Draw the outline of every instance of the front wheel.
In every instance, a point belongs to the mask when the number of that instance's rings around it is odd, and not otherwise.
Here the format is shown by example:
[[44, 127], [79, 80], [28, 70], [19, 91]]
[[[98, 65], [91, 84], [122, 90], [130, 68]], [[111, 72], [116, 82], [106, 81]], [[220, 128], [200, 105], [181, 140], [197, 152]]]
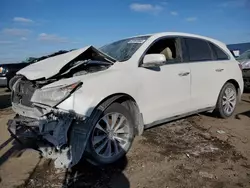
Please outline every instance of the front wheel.
[[226, 83], [223, 87], [221, 91], [217, 102], [216, 108], [215, 112], [216, 111], [219, 116], [223, 118], [227, 118], [233, 115], [234, 112], [236, 107], [237, 101], [237, 92], [235, 86], [231, 83]]
[[99, 119], [95, 125], [92, 131], [89, 141], [90, 155], [91, 159], [98, 164], [103, 165], [113, 163], [125, 155], [129, 150], [132, 144], [134, 137], [134, 127], [133, 120], [129, 111], [125, 107], [118, 103], [113, 103], [104, 111]]

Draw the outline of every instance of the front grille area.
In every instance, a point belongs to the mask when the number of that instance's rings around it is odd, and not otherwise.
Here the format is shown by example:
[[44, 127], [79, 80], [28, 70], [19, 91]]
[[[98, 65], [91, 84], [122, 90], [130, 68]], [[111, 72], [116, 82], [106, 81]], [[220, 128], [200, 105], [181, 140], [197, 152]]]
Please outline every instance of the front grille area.
[[19, 81], [18, 81], [15, 87], [14, 91], [12, 91], [12, 102], [15, 103], [19, 104], [19, 103], [25, 106], [32, 107], [32, 105], [31, 98], [36, 89], [36, 87], [29, 81], [25, 80], [21, 80]]

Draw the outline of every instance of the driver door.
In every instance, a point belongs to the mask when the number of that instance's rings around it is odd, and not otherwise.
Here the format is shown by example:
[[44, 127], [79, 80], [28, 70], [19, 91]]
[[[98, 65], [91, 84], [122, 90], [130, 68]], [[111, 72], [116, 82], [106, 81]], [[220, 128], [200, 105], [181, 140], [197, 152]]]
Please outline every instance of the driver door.
[[138, 76], [138, 80], [140, 80], [138, 91], [138, 96], [141, 109], [140, 109], [143, 114], [144, 122], [145, 124], [149, 124], [169, 118], [174, 116], [179, 115], [186, 113], [190, 111], [190, 77], [191, 73], [188, 64], [182, 62], [181, 45], [179, 38], [167, 38], [156, 41], [147, 51], [146, 54], [155, 54], [160, 53], [165, 55], [167, 60], [165, 64], [161, 66], [157, 67], [147, 68], [139, 67]]

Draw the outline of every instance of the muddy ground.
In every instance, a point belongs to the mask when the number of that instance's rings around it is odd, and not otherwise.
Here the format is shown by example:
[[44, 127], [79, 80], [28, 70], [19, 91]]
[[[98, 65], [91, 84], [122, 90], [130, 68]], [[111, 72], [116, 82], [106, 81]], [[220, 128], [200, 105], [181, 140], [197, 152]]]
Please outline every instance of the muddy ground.
[[242, 101], [239, 105], [235, 114], [232, 118], [225, 120], [216, 118], [210, 114], [201, 114], [193, 116], [146, 130], [142, 136], [136, 138], [130, 152], [123, 159], [112, 165], [104, 167], [96, 167], [91, 165], [84, 161], [74, 168], [66, 171], [54, 169], [53, 165], [53, 161], [43, 159], [34, 151], [21, 146], [10, 139], [6, 129], [6, 120], [14, 115], [9, 107], [9, 94], [2, 90], [0, 97], [0, 187], [17, 187], [21, 188], [28, 187], [92, 187], [109, 188], [113, 187], [122, 188], [148, 188], [155, 187], [164, 188], [173, 188], [177, 187], [194, 188], [211, 187], [211, 188], [250, 187], [250, 93], [245, 93]]

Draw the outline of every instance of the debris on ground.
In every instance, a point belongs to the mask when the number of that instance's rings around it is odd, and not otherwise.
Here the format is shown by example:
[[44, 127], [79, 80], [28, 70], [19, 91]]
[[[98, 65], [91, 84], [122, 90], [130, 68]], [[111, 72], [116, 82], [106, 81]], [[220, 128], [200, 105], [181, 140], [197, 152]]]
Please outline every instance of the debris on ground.
[[199, 174], [201, 177], [206, 178], [212, 179], [214, 176], [213, 174], [207, 172], [201, 171], [200, 170]]
[[222, 130], [217, 130], [216, 132], [220, 134], [225, 134], [226, 132]]
[[[161, 187], [176, 187], [183, 185], [186, 187], [193, 187], [197, 188], [204, 187], [237, 187], [238, 183], [242, 183], [246, 188], [249, 182], [248, 169], [240, 164], [248, 164], [242, 156], [231, 146], [227, 143], [223, 142], [212, 136], [204, 130], [195, 128], [189, 121], [182, 120], [169, 124], [151, 129], [145, 131], [143, 135], [136, 139], [131, 151], [127, 155], [127, 157], [116, 164], [102, 167], [95, 167], [86, 162], [81, 163], [77, 168], [70, 169], [66, 172], [62, 172], [50, 165], [45, 165], [37, 170], [31, 178], [36, 180], [36, 187], [39, 188], [40, 183], [44, 187], [56, 187], [60, 185], [62, 187], [95, 187], [99, 188], [120, 187], [136, 187], [140, 188]], [[229, 169], [238, 169], [239, 175], [232, 175], [233, 170]], [[33, 188], [31, 182], [24, 187], [27, 188]]]

